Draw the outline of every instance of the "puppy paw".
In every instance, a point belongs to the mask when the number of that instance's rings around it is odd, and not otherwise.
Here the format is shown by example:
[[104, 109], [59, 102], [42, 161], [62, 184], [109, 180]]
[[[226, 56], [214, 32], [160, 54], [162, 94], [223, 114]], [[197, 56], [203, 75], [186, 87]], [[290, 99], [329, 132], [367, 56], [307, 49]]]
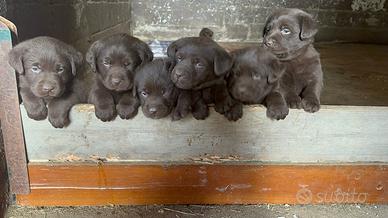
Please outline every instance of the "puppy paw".
[[48, 117], [48, 119], [52, 126], [56, 128], [62, 128], [68, 125], [69, 125], [70, 121], [68, 115], [66, 114], [62, 114], [50, 113]]
[[280, 105], [278, 106], [274, 106], [267, 108], [266, 114], [268, 118], [270, 118], [272, 120], [284, 120], [289, 113], [289, 108], [285, 105]]
[[136, 116], [138, 112], [138, 105], [134, 105], [118, 104], [116, 108], [117, 110], [117, 112], [121, 119], [130, 119]]
[[32, 105], [31, 109], [27, 109], [26, 107], [28, 117], [35, 120], [43, 120], [47, 118], [48, 114], [48, 110], [46, 106], [47, 105], [42, 104], [38, 104], [36, 105]]
[[319, 100], [313, 97], [302, 98], [302, 106], [305, 111], [311, 113], [317, 112], [320, 108], [320, 105]]
[[102, 108], [96, 107], [95, 112], [96, 117], [102, 121], [104, 122], [111, 121], [115, 118], [116, 114], [115, 108], [114, 105], [104, 108]]
[[236, 104], [234, 105], [233, 105], [231, 109], [224, 114], [225, 117], [230, 121], [236, 121], [240, 119], [241, 117], [242, 119], [243, 112], [243, 108], [242, 104]]
[[191, 109], [188, 107], [175, 107], [173, 111], [171, 117], [172, 117], [172, 121], [175, 121], [180, 120], [186, 117], [189, 113]]
[[214, 106], [215, 111], [221, 114], [224, 114], [231, 110], [231, 108], [232, 108], [234, 104], [234, 100], [230, 97], [226, 97], [223, 101], [219, 102], [216, 102], [215, 104], [215, 108]]
[[287, 96], [287, 103], [289, 108], [294, 109], [301, 109], [302, 107], [302, 101], [300, 97], [296, 95], [291, 95], [293, 96]]
[[202, 120], [206, 119], [209, 115], [209, 110], [207, 106], [203, 107], [201, 107], [196, 110], [195, 109], [192, 113], [193, 117], [197, 120]]

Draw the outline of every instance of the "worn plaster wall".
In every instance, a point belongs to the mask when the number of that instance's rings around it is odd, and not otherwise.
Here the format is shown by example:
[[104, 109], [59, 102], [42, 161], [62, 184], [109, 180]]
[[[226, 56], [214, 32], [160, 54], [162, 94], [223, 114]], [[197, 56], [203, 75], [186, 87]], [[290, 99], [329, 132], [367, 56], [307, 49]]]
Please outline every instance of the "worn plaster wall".
[[319, 23], [320, 29], [317, 39], [319, 41], [350, 41], [380, 43], [388, 43], [388, 3], [384, 0], [300, 0], [298, 1], [286, 0], [176, 0], [133, 0], [133, 8], [132, 12], [133, 26], [133, 33], [141, 38], [150, 39], [172, 40], [183, 36], [192, 35], [196, 35], [203, 26], [210, 27], [216, 32], [217, 41], [244, 41], [255, 42], [260, 40], [263, 26], [266, 18], [272, 10], [279, 7], [296, 8], [300, 8], [312, 13]]
[[41, 35], [47, 35], [55, 37], [72, 44], [81, 50], [85, 51], [90, 42], [100, 37], [105, 34], [115, 32], [129, 32], [130, 26], [131, 3], [130, 0], [6, 0], [8, 9], [7, 17], [15, 23], [18, 27], [19, 35], [19, 39], [23, 40]]

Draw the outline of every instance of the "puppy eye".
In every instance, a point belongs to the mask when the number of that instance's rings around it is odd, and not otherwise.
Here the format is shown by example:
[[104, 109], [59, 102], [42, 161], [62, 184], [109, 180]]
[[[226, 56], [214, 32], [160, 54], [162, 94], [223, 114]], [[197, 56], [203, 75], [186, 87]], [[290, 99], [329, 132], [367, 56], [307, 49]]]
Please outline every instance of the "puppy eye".
[[110, 61], [107, 60], [103, 62], [104, 66], [108, 67], [112, 66], [111, 65]]
[[130, 63], [129, 62], [125, 62], [123, 65], [126, 67], [130, 65]]
[[144, 97], [147, 97], [148, 95], [149, 94], [145, 91], [141, 91], [141, 95]]
[[254, 73], [252, 73], [252, 76], [253, 80], [261, 80], [261, 75]]
[[181, 56], [177, 56], [177, 61], [179, 62], [183, 60], [183, 57]]
[[204, 66], [205, 65], [200, 62], [198, 62], [198, 64], [197, 62], [195, 66], [198, 68], [203, 68]]
[[291, 33], [290, 29], [287, 28], [287, 27], [283, 27], [281, 28], [281, 32], [283, 35], [287, 35]]
[[41, 71], [41, 69], [37, 66], [32, 66], [31, 71], [34, 73], [40, 73]]
[[58, 73], [60, 74], [64, 72], [64, 67], [60, 66], [57, 70]]

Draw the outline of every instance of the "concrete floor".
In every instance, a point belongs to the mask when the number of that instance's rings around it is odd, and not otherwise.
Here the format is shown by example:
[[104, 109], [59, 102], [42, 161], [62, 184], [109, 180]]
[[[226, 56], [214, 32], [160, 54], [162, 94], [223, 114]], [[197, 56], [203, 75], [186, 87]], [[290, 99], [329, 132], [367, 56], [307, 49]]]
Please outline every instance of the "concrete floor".
[[231, 205], [225, 206], [179, 205], [169, 206], [153, 205], [151, 206], [116, 206], [94, 207], [40, 207], [36, 208], [30, 207], [23, 207], [11, 206], [6, 217], [9, 218], [74, 218], [111, 218], [122, 218], [120, 217], [135, 218], [145, 217], [148, 218], [192, 218], [196, 217], [217, 218], [270, 218], [329, 218], [333, 217], [344, 218], [351, 218], [388, 217], [388, 205], [317, 205], [313, 206], [309, 205], [298, 205], [294, 206], [286, 205]]

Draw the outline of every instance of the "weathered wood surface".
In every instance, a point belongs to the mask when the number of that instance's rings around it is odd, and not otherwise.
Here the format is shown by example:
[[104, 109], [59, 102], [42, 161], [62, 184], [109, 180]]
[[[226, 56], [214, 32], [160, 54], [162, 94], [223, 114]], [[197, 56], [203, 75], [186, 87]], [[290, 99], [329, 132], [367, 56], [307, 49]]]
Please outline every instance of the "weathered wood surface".
[[4, 217], [7, 208], [9, 196], [8, 176], [7, 173], [5, 156], [4, 151], [4, 147], [2, 135], [1, 130], [0, 131], [0, 217]]
[[298, 165], [171, 165], [164, 166], [158, 165], [114, 165], [110, 164], [90, 165], [59, 165], [29, 164], [29, 170], [32, 190], [30, 195], [17, 195], [17, 201], [19, 205], [49, 206], [54, 205], [73, 205], [150, 204], [233, 204], [284, 203], [293, 204], [348, 203], [388, 203], [388, 193], [386, 189], [388, 185], [388, 165], [342, 165], [330, 166], [312, 165], [308, 166]]
[[72, 109], [70, 117], [72, 124], [64, 129], [55, 129], [46, 121], [35, 121], [28, 119], [23, 107], [21, 106], [25, 132], [25, 138], [29, 160], [33, 162], [53, 160], [85, 160], [106, 159], [110, 161], [201, 161], [218, 162], [223, 160], [230, 161], [258, 161], [276, 163], [346, 163], [369, 162], [388, 162], [388, 107], [324, 106], [318, 113], [310, 114], [300, 110], [291, 110], [289, 116], [283, 121], [272, 121], [266, 118], [264, 107], [244, 107], [244, 118], [237, 122], [229, 122], [222, 116], [212, 110], [209, 118], [204, 121], [199, 121], [189, 118], [174, 123], [168, 118], [160, 120], [152, 120], [144, 117], [141, 112], [132, 120], [122, 120], [118, 117], [115, 121], [106, 123], [102, 122], [95, 117], [93, 107], [89, 105], [79, 105]]
[[1, 126], [3, 135], [5, 151], [9, 173], [10, 188], [12, 193], [24, 194], [29, 193], [29, 185], [26, 161], [26, 155], [19, 106], [19, 102], [17, 90], [16, 77], [14, 70], [8, 65], [7, 56], [8, 51], [10, 51], [12, 47], [10, 32], [6, 26], [0, 22], [0, 91], [1, 95], [0, 100], [0, 112]]

